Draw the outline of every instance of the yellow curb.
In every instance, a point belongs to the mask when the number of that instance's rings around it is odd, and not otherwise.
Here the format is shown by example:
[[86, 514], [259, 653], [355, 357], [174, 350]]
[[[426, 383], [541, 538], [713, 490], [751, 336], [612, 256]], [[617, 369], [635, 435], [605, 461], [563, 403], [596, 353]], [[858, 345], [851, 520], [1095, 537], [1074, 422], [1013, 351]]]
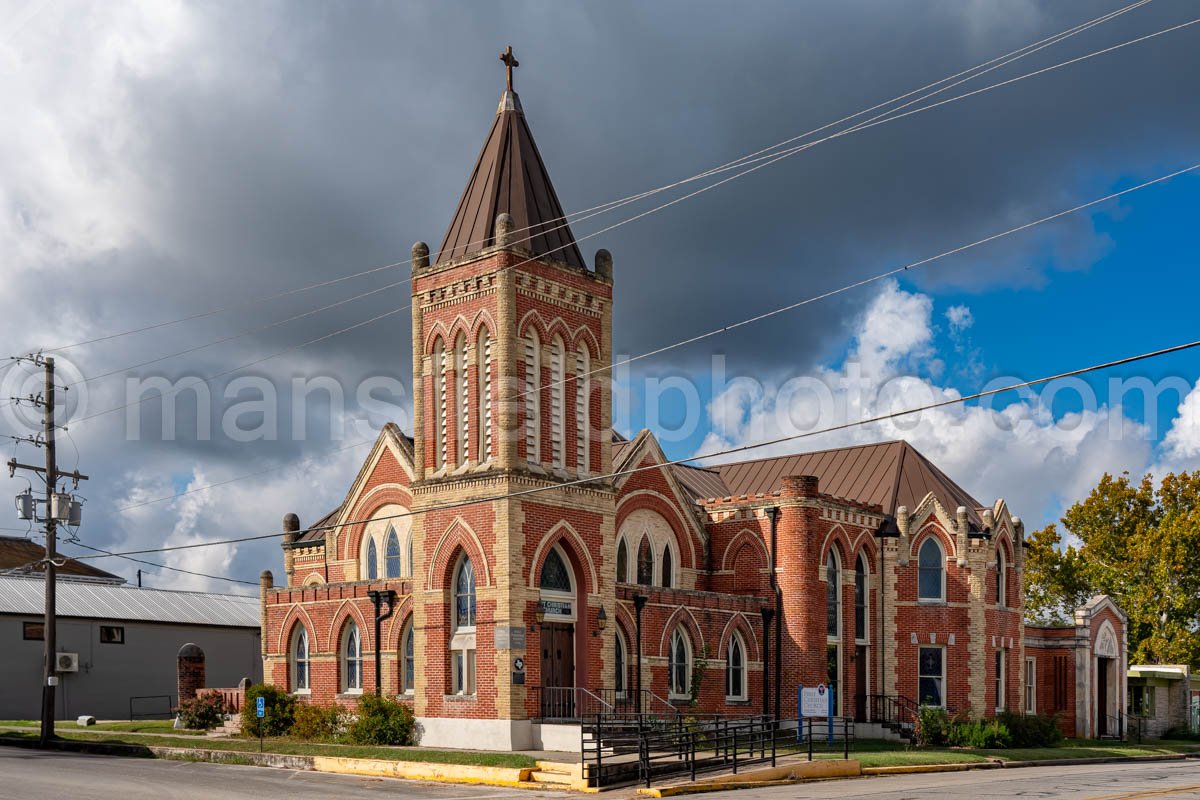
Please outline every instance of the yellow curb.
[[862, 774], [879, 776], [887, 775], [913, 774], [967, 771], [977, 769], [986, 769], [999, 768], [1001, 764], [995, 761], [974, 762], [945, 764], [887, 766], [877, 767], [862, 768]]
[[322, 756], [313, 756], [313, 769], [320, 772], [397, 778], [428, 781], [518, 787], [530, 781], [531, 768], [511, 768], [442, 764], [427, 762], [413, 762]]
[[859, 761], [831, 761], [802, 762], [770, 768], [760, 769], [734, 775], [728, 775], [672, 786], [637, 790], [639, 795], [657, 798], [716, 791], [792, 784], [805, 781], [852, 777], [856, 777], [864, 773]]

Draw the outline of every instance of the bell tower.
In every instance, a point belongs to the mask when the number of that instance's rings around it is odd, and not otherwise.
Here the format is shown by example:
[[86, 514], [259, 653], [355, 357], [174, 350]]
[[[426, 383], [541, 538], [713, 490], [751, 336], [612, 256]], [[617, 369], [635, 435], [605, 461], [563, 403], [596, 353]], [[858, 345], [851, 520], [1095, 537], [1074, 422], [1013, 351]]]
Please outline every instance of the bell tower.
[[501, 56], [508, 79], [492, 124], [437, 253], [420, 241], [412, 249], [412, 298], [414, 402], [414, 613], [427, 685], [417, 685], [415, 712], [425, 726], [455, 724], [466, 738], [472, 726], [509, 738], [513, 747], [531, 746], [532, 720], [545, 715], [546, 703], [570, 702], [571, 689], [610, 686], [612, 668], [601, 637], [592, 635], [597, 621], [615, 615], [612, 570], [615, 507], [611, 481], [598, 477], [611, 471], [611, 357], [612, 257], [600, 249], [591, 268], [585, 263], [536, 146], [512, 78], [518, 63], [510, 46]]

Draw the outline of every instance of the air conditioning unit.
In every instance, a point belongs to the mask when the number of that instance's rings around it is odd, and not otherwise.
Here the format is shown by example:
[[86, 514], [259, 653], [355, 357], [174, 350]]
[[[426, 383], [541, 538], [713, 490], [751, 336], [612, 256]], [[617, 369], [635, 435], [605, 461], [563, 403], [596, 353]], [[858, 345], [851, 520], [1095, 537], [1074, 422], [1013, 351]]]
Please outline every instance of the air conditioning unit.
[[76, 653], [61, 652], [56, 654], [55, 671], [60, 673], [71, 672], [79, 672], [79, 655]]

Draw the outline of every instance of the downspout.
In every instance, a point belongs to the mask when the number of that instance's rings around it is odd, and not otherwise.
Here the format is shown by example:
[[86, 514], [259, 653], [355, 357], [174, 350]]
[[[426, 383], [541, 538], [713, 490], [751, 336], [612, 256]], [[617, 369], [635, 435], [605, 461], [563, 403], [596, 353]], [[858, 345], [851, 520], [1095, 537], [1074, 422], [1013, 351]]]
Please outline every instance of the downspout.
[[774, 717], [778, 722], [781, 712], [781, 676], [782, 654], [782, 593], [777, 580], [777, 523], [780, 510], [778, 506], [773, 506], [767, 509], [767, 513], [770, 519], [770, 564], [769, 579], [771, 591], [774, 597], [775, 605], [775, 613], [774, 617], [775, 627], [775, 662], [774, 666], [775, 688]]

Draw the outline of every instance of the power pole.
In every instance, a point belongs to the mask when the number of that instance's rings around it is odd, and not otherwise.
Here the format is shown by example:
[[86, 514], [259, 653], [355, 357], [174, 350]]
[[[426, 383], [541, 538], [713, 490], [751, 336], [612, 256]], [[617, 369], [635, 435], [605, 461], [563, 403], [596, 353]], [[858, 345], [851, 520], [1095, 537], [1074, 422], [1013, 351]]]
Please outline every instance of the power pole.
[[[59, 680], [56, 673], [57, 632], [56, 627], [57, 527], [58, 521], [79, 524], [79, 504], [71, 495], [58, 492], [58, 481], [62, 478], [71, 478], [75, 485], [89, 477], [76, 471], [64, 474], [57, 469], [55, 436], [57, 428], [55, 420], [56, 388], [54, 377], [54, 358], [37, 355], [30, 360], [45, 369], [45, 383], [42, 395], [14, 399], [43, 409], [43, 432], [41, 437], [33, 437], [27, 440], [46, 449], [45, 467], [18, 463], [14, 457], [8, 463], [11, 476], [18, 469], [41, 473], [45, 480], [45, 505], [43, 521], [45, 525], [45, 556], [42, 562], [45, 570], [44, 643], [40, 745], [44, 748], [54, 735], [56, 688]], [[37, 518], [36, 503], [29, 502], [29, 518]]]

